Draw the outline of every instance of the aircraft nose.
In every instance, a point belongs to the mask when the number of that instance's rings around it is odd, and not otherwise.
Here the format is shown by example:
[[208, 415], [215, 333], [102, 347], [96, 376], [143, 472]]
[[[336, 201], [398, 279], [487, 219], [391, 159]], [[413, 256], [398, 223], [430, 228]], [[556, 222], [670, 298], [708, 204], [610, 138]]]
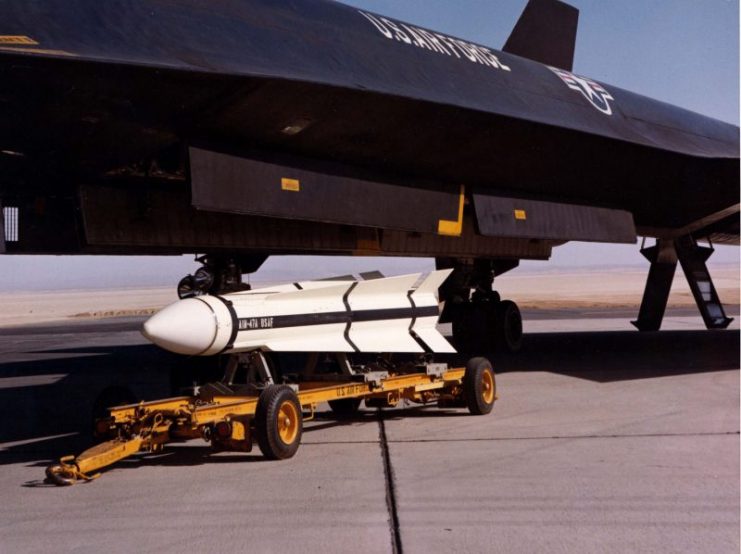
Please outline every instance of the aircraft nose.
[[142, 329], [142, 334], [149, 340], [161, 348], [176, 353], [186, 355], [200, 355], [210, 348], [216, 338], [218, 327], [215, 314], [208, 304], [196, 298], [192, 298], [179, 301], [166, 307], [154, 315], [145, 322]]

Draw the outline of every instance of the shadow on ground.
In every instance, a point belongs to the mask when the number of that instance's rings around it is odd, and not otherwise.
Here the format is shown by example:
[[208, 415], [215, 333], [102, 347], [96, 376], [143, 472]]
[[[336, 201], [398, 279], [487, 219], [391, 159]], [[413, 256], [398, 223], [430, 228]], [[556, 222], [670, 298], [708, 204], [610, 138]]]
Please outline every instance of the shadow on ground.
[[[4, 361], [9, 355], [0, 354], [0, 428], [0, 465], [12, 463], [32, 463], [43, 467], [59, 455], [80, 452], [90, 446], [91, 407], [98, 390], [113, 383], [137, 381], [141, 399], [152, 399], [172, 394], [172, 367], [164, 368], [173, 360], [149, 346], [119, 346], [86, 348], [78, 346], [52, 350], [27, 348], [23, 361]], [[549, 333], [526, 335], [523, 351], [516, 355], [497, 355], [485, 352], [493, 361], [497, 372], [545, 371], [600, 382], [610, 382], [735, 369], [739, 368], [740, 335], [738, 331], [669, 331], [647, 334], [628, 332]], [[221, 456], [211, 456], [208, 446], [179, 446], [171, 456], [137, 457], [126, 464], [143, 465], [151, 463], [189, 465], [207, 462], [219, 463]], [[307, 425], [307, 434], [338, 425], [351, 425], [377, 418], [375, 412], [367, 411], [349, 421], [335, 420], [329, 415], [319, 414], [317, 420]], [[454, 417], [464, 411], [412, 409], [397, 414], [388, 411], [383, 417]], [[452, 365], [465, 364], [465, 356], [457, 355], [449, 360]], [[251, 455], [238, 455], [251, 459], [262, 459], [257, 449]], [[224, 462], [235, 459], [225, 455]]]
[[652, 333], [626, 332], [613, 332], [550, 333], [527, 335], [521, 352], [515, 355], [502, 355], [490, 354], [497, 371], [544, 371], [601, 382], [610, 382], [735, 369], [739, 368], [739, 351], [741, 344], [739, 331], [667, 331]]

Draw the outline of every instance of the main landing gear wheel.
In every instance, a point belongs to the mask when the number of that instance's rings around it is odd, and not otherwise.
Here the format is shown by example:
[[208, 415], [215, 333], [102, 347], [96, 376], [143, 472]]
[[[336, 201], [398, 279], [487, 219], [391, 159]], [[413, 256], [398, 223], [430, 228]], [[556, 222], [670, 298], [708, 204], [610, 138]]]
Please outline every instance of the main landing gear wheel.
[[294, 456], [299, 447], [302, 433], [302, 414], [301, 407], [296, 394], [290, 387], [283, 385], [270, 385], [262, 392], [258, 400], [255, 415], [255, 428], [257, 441], [261, 451], [266, 458], [273, 460], [286, 459]]
[[510, 300], [486, 302], [472, 302], [459, 305], [452, 324], [454, 340], [459, 351], [474, 353], [489, 352], [493, 349], [497, 352], [517, 353], [521, 348], [523, 340], [523, 325], [521, 313], [516, 303]]
[[486, 358], [479, 357], [470, 359], [467, 364], [463, 381], [463, 389], [465, 401], [470, 413], [474, 415], [484, 415], [490, 413], [496, 399], [496, 387], [494, 371], [490, 362]]
[[332, 411], [337, 417], [342, 418], [352, 417], [358, 410], [361, 402], [361, 398], [347, 398], [345, 399], [341, 399], [329, 401], [328, 403]]
[[495, 310], [495, 342], [498, 351], [504, 351], [512, 353], [518, 352], [522, 348], [523, 334], [523, 326], [521, 313], [516, 303], [509, 300], [505, 300], [498, 303]]
[[456, 307], [456, 313], [452, 322], [453, 337], [458, 351], [467, 352], [472, 353], [491, 346], [486, 344], [490, 329], [488, 311], [488, 305], [472, 303], [465, 303]]

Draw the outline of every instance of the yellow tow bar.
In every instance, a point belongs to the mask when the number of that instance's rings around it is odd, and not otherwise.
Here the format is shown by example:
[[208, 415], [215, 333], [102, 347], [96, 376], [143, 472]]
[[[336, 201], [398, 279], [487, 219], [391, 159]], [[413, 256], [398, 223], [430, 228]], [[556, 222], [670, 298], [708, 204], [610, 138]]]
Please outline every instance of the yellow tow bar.
[[116, 439], [99, 444], [77, 456], [67, 456], [60, 459], [60, 463], [46, 468], [46, 476], [49, 482], [61, 486], [69, 486], [81, 481], [89, 482], [99, 477], [100, 473], [89, 474], [89, 472], [111, 465], [136, 453], [140, 450], [144, 439], [139, 436], [129, 440]]

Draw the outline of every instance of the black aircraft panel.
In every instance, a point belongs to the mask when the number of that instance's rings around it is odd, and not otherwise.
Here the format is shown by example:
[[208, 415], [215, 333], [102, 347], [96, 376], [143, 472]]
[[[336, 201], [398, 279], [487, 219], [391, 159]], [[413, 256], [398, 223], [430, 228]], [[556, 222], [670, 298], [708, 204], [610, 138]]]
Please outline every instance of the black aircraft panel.
[[518, 198], [508, 198], [474, 191], [473, 198], [479, 230], [484, 236], [594, 242], [623, 243], [636, 243], [636, 230], [631, 214], [625, 211], [588, 206], [583, 206]]
[[[96, 61], [249, 77], [269, 77], [380, 93], [491, 113], [584, 132], [691, 155], [713, 157], [738, 157], [738, 139], [735, 127], [707, 118], [697, 119], [684, 109], [666, 106], [647, 98], [576, 76], [560, 75], [548, 67], [533, 61], [326, 0], [295, 0], [287, 4], [270, 0], [223, 0], [205, 3], [199, 0], [107, 0], [31, 0], [0, 5], [3, 33], [27, 37], [37, 44], [0, 46], [0, 52], [35, 56], [69, 58], [82, 62]], [[634, 124], [631, 115], [642, 106], [650, 124], [675, 130], [659, 137]], [[611, 110], [612, 116], [594, 108], [596, 103]], [[689, 118], [691, 124], [674, 125]]]
[[[630, 213], [639, 232], [660, 234], [716, 220], [738, 203], [739, 141], [737, 127], [528, 59], [328, 0], [213, 0], [29, 0], [0, 3], [0, 149], [11, 154], [0, 154], [0, 199], [31, 207], [35, 196], [73, 197], [80, 182], [92, 184], [122, 176], [172, 179], [199, 193], [217, 195], [215, 174], [188, 183], [189, 146], [216, 145], [232, 153], [259, 151], [348, 168], [331, 194], [353, 196], [351, 180], [387, 183], [414, 183], [421, 191], [439, 190], [453, 197], [461, 184], [493, 196]], [[395, 228], [408, 211], [422, 215], [407, 228], [427, 230], [450, 205], [420, 194], [414, 207], [409, 199], [390, 205], [383, 217], [363, 224]], [[339, 204], [332, 209], [358, 224], [351, 212]], [[342, 221], [336, 217], [306, 214], [307, 219]], [[537, 52], [514, 49], [520, 54], [538, 58]], [[69, 236], [85, 243], [70, 224]], [[531, 5], [558, 4], [549, 0], [539, 0]], [[568, 66], [562, 57], [553, 65]]]
[[456, 221], [458, 217], [460, 188], [411, 183], [387, 182], [354, 178], [338, 173], [334, 167], [296, 159], [267, 160], [236, 156], [195, 148], [190, 148], [190, 165], [193, 206], [202, 210], [341, 224], [429, 233], [438, 233], [439, 221]]

